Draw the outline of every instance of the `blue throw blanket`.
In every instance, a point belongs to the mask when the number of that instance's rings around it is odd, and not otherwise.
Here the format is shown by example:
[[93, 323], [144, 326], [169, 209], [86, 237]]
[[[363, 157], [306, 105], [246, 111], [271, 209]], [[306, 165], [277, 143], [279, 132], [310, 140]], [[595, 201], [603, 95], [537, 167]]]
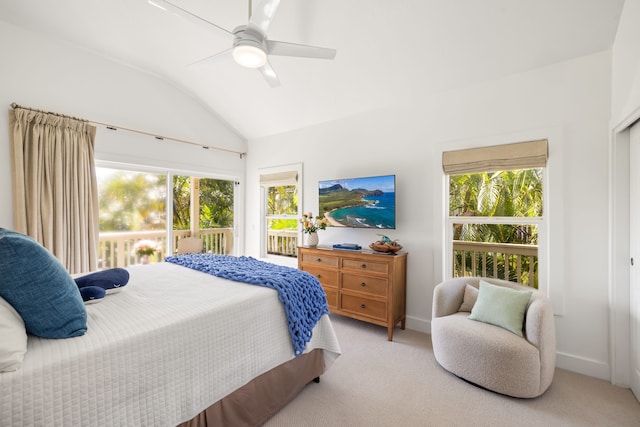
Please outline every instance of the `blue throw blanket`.
[[187, 254], [167, 257], [165, 261], [180, 265], [216, 276], [236, 281], [263, 286], [277, 290], [279, 299], [283, 305], [288, 322], [289, 331], [296, 356], [301, 355], [312, 335], [312, 330], [322, 315], [329, 312], [325, 293], [317, 279], [309, 273], [292, 268], [260, 261], [250, 257], [238, 257], [223, 255], [201, 254]]

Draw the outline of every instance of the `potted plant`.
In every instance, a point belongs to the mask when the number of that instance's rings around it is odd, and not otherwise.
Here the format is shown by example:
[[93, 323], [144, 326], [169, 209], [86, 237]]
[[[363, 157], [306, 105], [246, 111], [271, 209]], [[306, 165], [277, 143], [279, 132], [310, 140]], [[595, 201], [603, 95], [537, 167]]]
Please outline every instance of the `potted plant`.
[[154, 254], [157, 249], [158, 251], [158, 245], [155, 241], [149, 240], [139, 240], [134, 246], [134, 250], [136, 254], [140, 257], [140, 262], [143, 264], [149, 264], [149, 256]]
[[326, 218], [319, 216], [314, 217], [312, 213], [310, 212], [304, 214], [300, 221], [302, 225], [303, 229], [303, 233], [308, 234], [307, 243], [308, 246], [317, 246], [319, 241], [317, 231], [326, 229], [328, 222]]

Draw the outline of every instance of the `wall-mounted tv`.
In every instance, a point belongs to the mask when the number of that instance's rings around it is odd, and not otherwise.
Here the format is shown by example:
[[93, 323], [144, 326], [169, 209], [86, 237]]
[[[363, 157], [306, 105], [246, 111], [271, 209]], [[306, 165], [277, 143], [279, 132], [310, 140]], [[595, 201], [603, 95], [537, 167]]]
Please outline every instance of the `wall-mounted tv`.
[[319, 181], [319, 214], [328, 220], [330, 226], [359, 228], [382, 229], [396, 229], [395, 175], [377, 176]]

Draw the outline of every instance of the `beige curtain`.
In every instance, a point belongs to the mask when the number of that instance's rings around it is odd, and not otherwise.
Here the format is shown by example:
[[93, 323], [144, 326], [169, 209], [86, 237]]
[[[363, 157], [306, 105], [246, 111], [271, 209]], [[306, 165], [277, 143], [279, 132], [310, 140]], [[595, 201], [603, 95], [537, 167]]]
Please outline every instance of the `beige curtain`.
[[97, 266], [98, 229], [98, 203], [94, 156], [95, 127], [82, 120], [18, 107], [9, 111], [9, 127], [12, 161], [14, 220], [15, 230], [31, 236], [54, 254], [71, 273], [77, 273], [95, 270]]
[[443, 152], [443, 169], [445, 173], [451, 175], [495, 171], [541, 167], [545, 167], [548, 156], [548, 140], [539, 140], [468, 149]]

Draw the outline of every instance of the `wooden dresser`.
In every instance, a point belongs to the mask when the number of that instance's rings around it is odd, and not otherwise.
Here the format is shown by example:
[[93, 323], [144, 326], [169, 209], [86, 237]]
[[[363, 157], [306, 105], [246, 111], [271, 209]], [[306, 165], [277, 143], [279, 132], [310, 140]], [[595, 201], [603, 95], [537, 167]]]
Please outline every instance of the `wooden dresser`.
[[298, 268], [308, 272], [318, 278], [326, 293], [330, 311], [367, 322], [387, 327], [389, 342], [393, 337], [393, 330], [396, 324], [401, 323], [401, 328], [405, 329], [406, 313], [406, 267], [407, 253], [384, 254], [367, 251], [334, 250], [329, 248], [298, 247]]

